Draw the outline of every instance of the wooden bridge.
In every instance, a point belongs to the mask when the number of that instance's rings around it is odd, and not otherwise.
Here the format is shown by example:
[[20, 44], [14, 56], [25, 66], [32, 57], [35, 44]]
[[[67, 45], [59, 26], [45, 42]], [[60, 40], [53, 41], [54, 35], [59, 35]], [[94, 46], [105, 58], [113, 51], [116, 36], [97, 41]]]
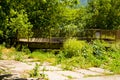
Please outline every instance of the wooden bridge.
[[[29, 48], [36, 48], [41, 49], [39, 48], [44, 49], [58, 49], [62, 47], [63, 43], [66, 39], [65, 37], [55, 37], [43, 38], [39, 38], [41, 37], [34, 38], [34, 35], [33, 37], [28, 39], [22, 38], [18, 39], [18, 42], [23, 45], [26, 44], [27, 44]], [[89, 41], [97, 39], [102, 40], [108, 41], [110, 42], [114, 42], [118, 40], [120, 40], [120, 30], [107, 30], [93, 29], [88, 29], [90, 30], [85, 30], [82, 32], [77, 33], [75, 36], [77, 36], [76, 38], [79, 40], [85, 40]]]
[[19, 41], [18, 42], [23, 45], [25, 44], [26, 45], [27, 44], [29, 48], [43, 49], [61, 49], [59, 48], [63, 46], [62, 45], [65, 39], [60, 37], [61, 38], [56, 38], [58, 37], [54, 38], [29, 38], [29, 40], [27, 39], [19, 39]]

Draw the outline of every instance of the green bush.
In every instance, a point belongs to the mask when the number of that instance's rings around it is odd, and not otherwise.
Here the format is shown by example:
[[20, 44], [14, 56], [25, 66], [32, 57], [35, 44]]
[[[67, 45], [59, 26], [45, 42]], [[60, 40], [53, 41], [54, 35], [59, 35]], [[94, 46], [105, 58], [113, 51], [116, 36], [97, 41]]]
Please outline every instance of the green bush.
[[86, 43], [84, 41], [80, 41], [74, 38], [73, 38], [66, 40], [63, 45], [63, 49], [64, 55], [66, 58], [70, 58], [74, 56], [78, 56], [81, 55], [81, 51], [84, 46]]
[[86, 42], [84, 41], [80, 41], [74, 38], [72, 38], [65, 41], [67, 42], [64, 42], [64, 46], [62, 52], [61, 50], [57, 56], [57, 62], [62, 64], [62, 68], [64, 69], [73, 70], [75, 68], [87, 68], [93, 65], [91, 64], [92, 60], [94, 57], [92, 54], [93, 52], [92, 46]]
[[113, 60], [112, 60], [108, 63], [107, 68], [108, 69], [115, 73], [120, 74], [120, 60], [119, 59], [115, 59]]
[[108, 59], [109, 57], [109, 60], [104, 67], [105, 68], [109, 69], [110, 70], [115, 73], [120, 74], [120, 50], [118, 49], [119, 50], [112, 52], [114, 51], [109, 52], [108, 57], [109, 55]]
[[61, 52], [57, 55], [57, 62], [62, 64], [62, 67], [65, 69], [73, 69], [74, 67], [79, 68], [84, 68], [92, 66], [97, 67], [102, 67], [108, 63], [111, 58], [110, 57], [110, 56], [113, 57], [115, 56], [111, 56], [111, 52], [110, 54], [111, 51], [106, 49], [107, 46], [108, 48], [108, 43], [107, 43], [103, 41], [96, 40], [91, 43], [88, 43], [84, 41], [79, 41], [76, 39], [68, 39], [64, 44], [63, 51], [59, 51]]
[[92, 56], [93, 50], [92, 45], [86, 42], [83, 47], [81, 51], [81, 53], [84, 58], [88, 58]]
[[95, 42], [94, 40], [92, 45], [93, 49], [93, 55], [98, 58], [101, 58], [106, 51], [105, 48], [104, 43], [99, 40], [95, 40]]
[[27, 54], [31, 53], [31, 52], [27, 46], [22, 46], [22, 50], [21, 51], [26, 53]]

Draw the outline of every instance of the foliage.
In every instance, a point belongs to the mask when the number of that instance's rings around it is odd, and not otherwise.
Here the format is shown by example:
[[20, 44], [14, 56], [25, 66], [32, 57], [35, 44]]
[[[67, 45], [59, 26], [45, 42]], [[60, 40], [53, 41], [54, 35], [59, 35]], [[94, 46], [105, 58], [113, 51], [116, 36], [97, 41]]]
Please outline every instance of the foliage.
[[[33, 0], [35, 1], [29, 0], [25, 0], [27, 1], [21, 0], [1, 0], [0, 3], [0, 37], [2, 42], [4, 41], [10, 44], [15, 42], [15, 39], [21, 37], [29, 38], [30, 37], [33, 35], [35, 36], [37, 33], [34, 31], [35, 29], [40, 31], [40, 33], [39, 37], [52, 37], [52, 35], [57, 35], [57, 37], [61, 36], [65, 37], [64, 36], [70, 37], [75, 35], [77, 31], [85, 28], [88, 29], [97, 29], [95, 28], [104, 29], [118, 29], [120, 28], [119, 23], [119, 8], [119, 3], [120, 1], [118, 0], [90, 0], [87, 2], [89, 3], [84, 6], [80, 6], [80, 1], [83, 2], [83, 0]], [[35, 34], [32, 33], [32, 29], [33, 30]], [[53, 31], [58, 31], [57, 33]]]
[[0, 59], [1, 59], [5, 60], [3, 59], [7, 60], [5, 59], [10, 60], [23, 61], [26, 57], [27, 59], [27, 55], [23, 52], [16, 51], [14, 47], [13, 49], [13, 47], [8, 49], [9, 48], [7, 48], [2, 45], [0, 47]]
[[2, 52], [0, 50], [0, 61], [2, 58]]
[[118, 0], [90, 0], [88, 4], [87, 10], [88, 14], [92, 15], [90, 17], [86, 19], [87, 21], [86, 27], [89, 28], [105, 29], [119, 29], [119, 19], [120, 21], [119, 16], [120, 16], [119, 13], [120, 8], [117, 8], [119, 5], [120, 7], [119, 3], [120, 1]]
[[[120, 69], [119, 71], [120, 65], [119, 66], [120, 62], [120, 48], [118, 48], [114, 50], [113, 51], [114, 48], [112, 46], [112, 50], [111, 48], [108, 54], [107, 54], [109, 57], [110, 58], [109, 61], [105, 66], [105, 68], [106, 68], [114, 72], [115, 73], [120, 74]], [[115, 48], [116, 48], [116, 47], [115, 46]]]
[[74, 56], [79, 56], [81, 54], [81, 50], [85, 44], [85, 42], [83, 41], [78, 41], [78, 40], [74, 38], [72, 39], [73, 38], [66, 40], [63, 45], [64, 52], [63, 50], [64, 54], [64, 56], [70, 58]]
[[3, 45], [0, 45], [0, 59], [2, 59], [3, 54], [2, 53], [2, 49], [3, 51], [4, 47]]
[[[94, 66], [94, 67], [102, 67], [102, 68], [106, 68], [116, 73], [119, 73], [119, 67], [120, 67], [119, 65], [119, 59], [120, 59], [119, 52], [120, 52], [120, 49], [119, 48], [116, 48], [116, 46], [114, 46], [116, 44], [112, 43], [112, 44], [109, 44], [109, 43], [103, 41], [97, 40], [91, 42], [89, 44], [88, 42], [84, 42], [84, 45], [82, 45], [82, 47], [80, 46], [80, 43], [78, 43], [76, 44], [76, 42], [77, 40], [76, 39], [69, 39], [69, 41], [67, 40], [67, 44], [66, 44], [66, 42], [64, 43], [64, 45], [67, 45], [67, 47], [64, 47], [62, 51], [60, 51], [60, 53], [57, 55], [57, 63], [62, 65], [61, 66], [63, 69], [67, 69], [67, 70], [73, 70], [78, 68], [88, 68]], [[70, 44], [68, 44], [70, 40], [71, 42]], [[79, 53], [76, 52], [79, 50]], [[73, 45], [73, 43], [76, 45]], [[72, 42], [73, 40], [74, 42]], [[77, 45], [79, 45], [78, 47]], [[76, 53], [78, 54], [76, 55]], [[78, 41], [81, 42], [81, 41]], [[69, 45], [69, 48], [68, 45]], [[72, 53], [72, 56], [71, 56]], [[68, 54], [66, 55], [66, 54]]]
[[21, 52], [17, 52], [12, 55], [13, 57], [14, 55], [14, 60], [19, 61], [24, 61], [25, 57], [26, 59], [25, 53]]
[[[72, 23], [74, 25], [73, 21], [75, 20], [77, 9], [75, 9], [75, 6], [79, 4], [79, 1], [77, 0], [71, 0], [73, 1], [67, 0], [61, 0], [63, 1], [55, 0], [37, 0], [33, 1], [27, 0], [26, 1], [22, 0], [5, 0], [3, 1], [4, 0], [0, 1], [0, 12], [1, 10], [0, 16], [1, 20], [0, 21], [0, 37], [2, 37], [2, 39], [5, 39], [5, 42], [10, 43], [11, 43], [12, 37], [13, 39], [16, 38], [23, 37], [27, 38], [32, 36], [31, 27], [33, 30], [36, 29], [41, 31], [41, 34], [38, 36], [44, 37], [48, 37], [52, 29], [55, 30], [59, 28], [61, 28]], [[56, 33], [51, 33], [54, 34]]]
[[44, 70], [42, 74], [40, 72], [39, 67], [40, 65], [36, 63], [35, 67], [33, 68], [34, 69], [29, 72], [30, 77], [35, 77], [36, 79], [36, 77], [40, 79], [48, 80], [47, 75], [44, 74]]
[[31, 53], [30, 49], [26, 46], [22, 46], [22, 47], [21, 51], [27, 54], [30, 54]]
[[107, 66], [107, 70], [108, 69], [115, 73], [120, 74], [120, 63], [119, 59], [117, 60], [116, 58], [114, 61], [113, 59], [110, 63], [109, 61], [109, 65]]
[[40, 77], [39, 64], [36, 63], [35, 68], [34, 66], [33, 70], [30, 71], [30, 77]]
[[99, 58], [103, 56], [103, 53], [104, 55], [106, 51], [105, 48], [107, 46], [104, 46], [104, 42], [102, 42], [98, 40], [97, 40], [95, 42], [94, 40], [92, 47], [93, 47], [93, 51], [94, 57], [95, 55], [98, 59]]
[[63, 37], [69, 38], [75, 36], [77, 32], [78, 28], [77, 26], [73, 24], [71, 24], [64, 26], [64, 27], [62, 31], [62, 34], [65, 34], [61, 36]]
[[[79, 41], [75, 39], [70, 38], [71, 37], [76, 36], [76, 34], [80, 34], [78, 32], [83, 30], [84, 29], [120, 29], [120, 4], [120, 0], [88, 0], [88, 4], [85, 5], [87, 6], [81, 6], [78, 1], [84, 1], [82, 0], [30, 0], [0, 0], [0, 43], [5, 42], [7, 42], [5, 43], [11, 45], [19, 38], [25, 38], [30, 39], [28, 38], [34, 36], [37, 34], [41, 37], [54, 37], [52, 36], [63, 37], [69, 38], [71, 39], [66, 40], [63, 45], [63, 48], [56, 57], [55, 55], [48, 52], [46, 53], [42, 51], [36, 51], [32, 53], [25, 47], [22, 48], [22, 52], [18, 52], [13, 48], [5, 48], [4, 46], [0, 46], [0, 59], [13, 59], [21, 61], [24, 57], [25, 53], [30, 57], [38, 60], [42, 62], [47, 61], [53, 63], [57, 60], [57, 63], [61, 63], [63, 66], [63, 68], [70, 69], [72, 69], [76, 67], [80, 67], [84, 68], [90, 66], [102, 67], [106, 67], [111, 70], [117, 73], [119, 73], [119, 63], [120, 55], [119, 57], [120, 52], [120, 48], [116, 46], [113, 44], [109, 44], [102, 41], [96, 40], [90, 43], [88, 43], [84, 41]], [[41, 33], [39, 34], [33, 30], [37, 30], [36, 29]]]
[[49, 52], [45, 53], [47, 52], [39, 51], [35, 51], [30, 54], [29, 55], [30, 58], [33, 58], [38, 61], [43, 62], [48, 62], [55, 63], [55, 55], [53, 53]]
[[[32, 34], [31, 30], [32, 26], [31, 23], [27, 20], [29, 20], [28, 17], [27, 13], [23, 10], [19, 11], [21, 12], [16, 12], [13, 10], [12, 11], [17, 14], [12, 15], [17, 17], [10, 18], [10, 20], [8, 24], [8, 28], [9, 27], [11, 31], [11, 34], [14, 33], [18, 32], [17, 33], [18, 38], [21, 37], [27, 38], [32, 36]], [[10, 34], [9, 32], [8, 34]]]
[[73, 70], [81, 68], [88, 68], [92, 66], [90, 62], [83, 57], [82, 56], [78, 56], [78, 57], [67, 58], [61, 61], [61, 67], [66, 70]]

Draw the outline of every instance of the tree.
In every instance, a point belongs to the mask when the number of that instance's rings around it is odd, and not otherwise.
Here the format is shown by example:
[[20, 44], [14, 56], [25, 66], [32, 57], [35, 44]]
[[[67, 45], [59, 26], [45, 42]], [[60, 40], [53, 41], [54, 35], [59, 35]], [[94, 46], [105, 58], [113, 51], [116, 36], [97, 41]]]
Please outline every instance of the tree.
[[0, 15], [1, 13], [0, 18], [1, 16], [0, 24], [1, 22], [0, 27], [0, 32], [2, 36], [1, 38], [4, 39], [1, 41], [4, 41], [9, 44], [13, 44], [11, 43], [15, 41], [12, 39], [16, 39], [18, 36], [19, 34], [19, 37], [26, 37], [30, 34], [27, 33], [30, 33], [32, 26], [30, 22], [29, 21], [28, 16], [26, 12], [21, 5], [16, 6], [18, 5], [16, 4], [20, 1], [19, 0], [14, 2], [14, 0], [4, 0], [0, 1], [0, 8], [1, 12]]
[[[27, 13], [23, 10], [22, 10], [18, 13], [19, 12], [15, 12], [16, 14], [15, 13], [16, 17], [12, 18], [10, 18], [10, 21], [9, 21], [7, 26], [9, 27], [9, 30], [11, 30], [9, 34], [11, 33], [11, 36], [13, 34], [17, 34], [17, 37], [20, 37], [27, 38], [32, 36], [32, 31], [31, 33], [32, 26], [30, 22], [29, 23], [28, 19], [29, 21]], [[13, 16], [14, 16], [14, 15], [13, 14]]]
[[[26, 37], [26, 36], [31, 29], [33, 30], [35, 29], [40, 30], [40, 37], [47, 37], [49, 36], [51, 31], [63, 28], [64, 30], [64, 26], [69, 26], [71, 24], [76, 26], [78, 24], [75, 24], [75, 20], [77, 16], [77, 12], [76, 5], [80, 2], [77, 0], [0, 0], [0, 18], [0, 37], [1, 35], [3, 39], [8, 40], [8, 38], [15, 37], [17, 32], [20, 38], [21, 37]], [[22, 33], [25, 32], [25, 34]], [[52, 33], [55, 34], [57, 33]], [[33, 28], [32, 26], [33, 24]], [[35, 36], [35, 33], [34, 34]]]
[[[66, 25], [71, 24], [70, 22], [74, 19], [73, 16], [74, 18], [73, 13], [75, 12], [74, 9], [71, 9], [76, 5], [78, 0], [60, 0], [62, 1], [58, 0], [36, 0], [32, 2], [32, 1], [27, 0], [26, 3], [29, 4], [30, 4], [30, 5], [26, 7], [26, 11], [27, 11], [30, 22], [33, 24], [33, 29], [37, 29], [37, 30], [39, 29], [41, 33], [40, 33], [39, 37], [48, 37], [50, 34], [51, 30], [55, 30], [60, 28]], [[35, 34], [34, 35], [35, 37]]]
[[118, 29], [119, 27], [120, 21], [119, 23], [120, 17], [119, 13], [120, 7], [119, 9], [120, 5], [119, 3], [120, 1], [118, 0], [89, 0], [89, 3], [87, 9], [89, 10], [87, 11], [89, 15], [90, 14], [92, 16], [87, 19], [85, 20], [87, 20], [87, 24], [86, 27], [89, 28], [105, 29]]

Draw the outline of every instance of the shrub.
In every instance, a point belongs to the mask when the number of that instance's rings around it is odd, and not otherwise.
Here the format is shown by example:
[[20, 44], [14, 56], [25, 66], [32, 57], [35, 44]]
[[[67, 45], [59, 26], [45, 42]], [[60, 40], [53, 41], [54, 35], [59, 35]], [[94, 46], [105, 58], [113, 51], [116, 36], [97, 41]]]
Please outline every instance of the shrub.
[[86, 43], [85, 45], [84, 43], [83, 49], [82, 47], [81, 53], [84, 58], [87, 58], [92, 56], [93, 50], [92, 45], [88, 43]]
[[82, 49], [86, 43], [84, 41], [80, 41], [74, 38], [73, 38], [66, 40], [63, 45], [64, 56], [67, 58], [70, 58], [74, 56], [79, 56], [81, 52]]
[[[63, 52], [62, 50], [58, 56], [58, 60], [59, 64], [61, 62], [63, 66], [63, 68], [72, 69], [73, 67], [77, 67], [84, 68], [92, 66], [99, 67], [104, 65], [109, 61], [109, 57], [107, 53], [106, 46], [108, 46], [108, 44], [102, 41], [96, 40], [92, 42], [94, 43], [90, 43], [90, 44], [84, 41], [79, 41], [75, 39], [68, 39], [64, 44]], [[67, 62], [67, 66], [66, 64]]]
[[22, 46], [22, 50], [21, 51], [26, 53], [27, 54], [31, 53], [31, 52], [27, 46]]
[[120, 50], [118, 49], [119, 50], [112, 52], [114, 51], [110, 51], [108, 54], [109, 61], [107, 63], [106, 61], [106, 65], [103, 67], [108, 69], [115, 73], [120, 74]]
[[108, 69], [115, 73], [120, 74], [120, 60], [118, 59], [113, 59], [115, 60], [110, 60], [112, 61], [108, 63], [107, 68]]
[[106, 52], [105, 43], [105, 42], [99, 40], [95, 40], [95, 42], [94, 40], [92, 45], [93, 49], [93, 55], [98, 58], [102, 58], [102, 55], [103, 57]]

